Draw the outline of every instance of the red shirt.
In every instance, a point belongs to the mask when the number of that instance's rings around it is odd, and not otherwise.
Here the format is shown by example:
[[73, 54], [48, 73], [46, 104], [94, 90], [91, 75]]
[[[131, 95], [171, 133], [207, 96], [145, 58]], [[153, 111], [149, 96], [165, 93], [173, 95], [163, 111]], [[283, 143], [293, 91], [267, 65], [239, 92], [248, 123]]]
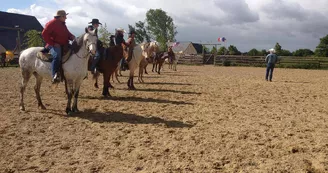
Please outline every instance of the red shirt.
[[46, 24], [44, 29], [42, 32], [42, 36], [47, 44], [46, 47], [50, 46], [54, 46], [55, 42], [56, 43], [60, 45], [67, 45], [69, 42], [69, 40], [72, 40], [73, 36], [68, 30], [66, 26], [65, 22], [63, 22], [58, 19], [53, 19]]

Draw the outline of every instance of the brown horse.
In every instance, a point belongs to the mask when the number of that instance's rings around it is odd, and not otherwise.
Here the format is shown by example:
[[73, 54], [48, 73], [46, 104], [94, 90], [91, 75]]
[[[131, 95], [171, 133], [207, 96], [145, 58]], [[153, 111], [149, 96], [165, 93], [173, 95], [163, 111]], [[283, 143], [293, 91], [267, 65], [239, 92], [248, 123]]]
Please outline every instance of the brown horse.
[[[103, 89], [102, 94], [105, 98], [106, 97], [110, 96], [109, 89], [110, 85], [111, 86], [110, 82], [110, 78], [117, 68], [118, 66], [119, 61], [123, 58], [127, 58], [128, 54], [127, 53], [126, 46], [122, 44], [122, 45], [111, 46], [111, 47], [105, 49], [106, 53], [105, 52], [106, 56], [105, 57], [100, 59], [98, 63], [98, 70], [101, 73], [103, 73]], [[99, 74], [97, 71], [97, 73], [93, 75], [93, 77], [96, 81], [95, 86], [96, 88], [98, 86], [97, 81], [97, 79], [99, 75]]]
[[[162, 68], [164, 61], [165, 63], [165, 59], [168, 59], [173, 61], [175, 59], [175, 55], [172, 49], [172, 47], [169, 47], [168, 50], [168, 52], [157, 53], [153, 61], [153, 67], [152, 72], [154, 72], [154, 67], [155, 69], [155, 71], [159, 74], [160, 74], [161, 66]], [[157, 68], [158, 65], [158, 70]]]

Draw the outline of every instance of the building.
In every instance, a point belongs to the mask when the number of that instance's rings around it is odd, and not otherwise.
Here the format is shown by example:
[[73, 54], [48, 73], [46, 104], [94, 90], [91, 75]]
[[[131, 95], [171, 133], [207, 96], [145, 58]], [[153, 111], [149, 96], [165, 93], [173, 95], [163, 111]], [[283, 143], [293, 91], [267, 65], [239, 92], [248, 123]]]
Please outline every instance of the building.
[[175, 53], [179, 52], [179, 53], [192, 55], [201, 54], [202, 52], [202, 45], [200, 44], [189, 42], [180, 42], [174, 46], [172, 45], [176, 44], [174, 42], [170, 42], [169, 44], [168, 42], [168, 46], [173, 46], [173, 50]]
[[34, 16], [25, 15], [13, 13], [4, 12], [0, 11], [0, 45], [1, 45], [7, 50], [15, 51], [15, 53], [19, 53], [21, 49], [21, 46], [24, 41], [24, 35], [27, 31], [32, 30], [36, 30], [41, 32], [43, 29], [42, 25], [39, 22]]

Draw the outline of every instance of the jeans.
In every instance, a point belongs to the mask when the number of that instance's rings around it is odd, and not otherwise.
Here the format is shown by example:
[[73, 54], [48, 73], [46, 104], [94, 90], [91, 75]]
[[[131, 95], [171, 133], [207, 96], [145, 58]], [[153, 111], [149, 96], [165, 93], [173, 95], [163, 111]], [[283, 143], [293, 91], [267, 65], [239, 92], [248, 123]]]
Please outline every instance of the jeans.
[[270, 80], [271, 81], [272, 80], [273, 72], [275, 65], [276, 64], [270, 63], [267, 64], [266, 73], [266, 80]]
[[52, 65], [51, 63], [52, 72], [52, 76], [53, 78], [58, 71], [60, 66], [60, 65], [62, 57], [61, 52], [61, 47], [49, 47], [49, 51], [53, 58]]
[[92, 62], [91, 69], [91, 71], [94, 71], [98, 62], [99, 62], [100, 58], [99, 50], [97, 50]]

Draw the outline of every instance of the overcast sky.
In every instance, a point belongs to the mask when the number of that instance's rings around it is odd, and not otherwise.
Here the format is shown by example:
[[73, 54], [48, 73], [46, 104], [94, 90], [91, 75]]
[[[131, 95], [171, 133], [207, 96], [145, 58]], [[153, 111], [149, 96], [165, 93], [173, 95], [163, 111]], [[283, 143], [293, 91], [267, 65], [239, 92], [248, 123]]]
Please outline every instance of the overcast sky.
[[63, 9], [69, 13], [67, 21], [67, 25], [70, 31], [77, 36], [81, 34], [92, 18], [98, 18], [103, 24], [106, 23], [110, 32], [114, 32], [114, 28], [122, 27], [128, 30], [128, 24], [134, 24], [138, 21], [144, 21], [146, 12], [150, 9], [155, 9], [160, 8], [165, 11], [172, 17], [177, 28], [178, 33], [176, 37], [177, 41], [190, 41], [200, 43], [218, 43], [218, 37], [224, 37], [227, 39], [226, 46], [234, 45], [241, 51], [247, 51], [253, 48], [262, 49], [268, 49], [274, 47], [277, 41], [284, 49], [293, 51], [300, 48], [308, 48], [314, 50], [319, 43], [320, 39], [328, 34], [328, 0], [164, 0], [126, 0], [122, 1], [116, 0], [24, 0], [24, 4], [16, 0], [11, 0], [4, 6], [0, 7], [3, 11], [26, 14], [36, 16], [42, 25], [51, 20], [58, 9]]

